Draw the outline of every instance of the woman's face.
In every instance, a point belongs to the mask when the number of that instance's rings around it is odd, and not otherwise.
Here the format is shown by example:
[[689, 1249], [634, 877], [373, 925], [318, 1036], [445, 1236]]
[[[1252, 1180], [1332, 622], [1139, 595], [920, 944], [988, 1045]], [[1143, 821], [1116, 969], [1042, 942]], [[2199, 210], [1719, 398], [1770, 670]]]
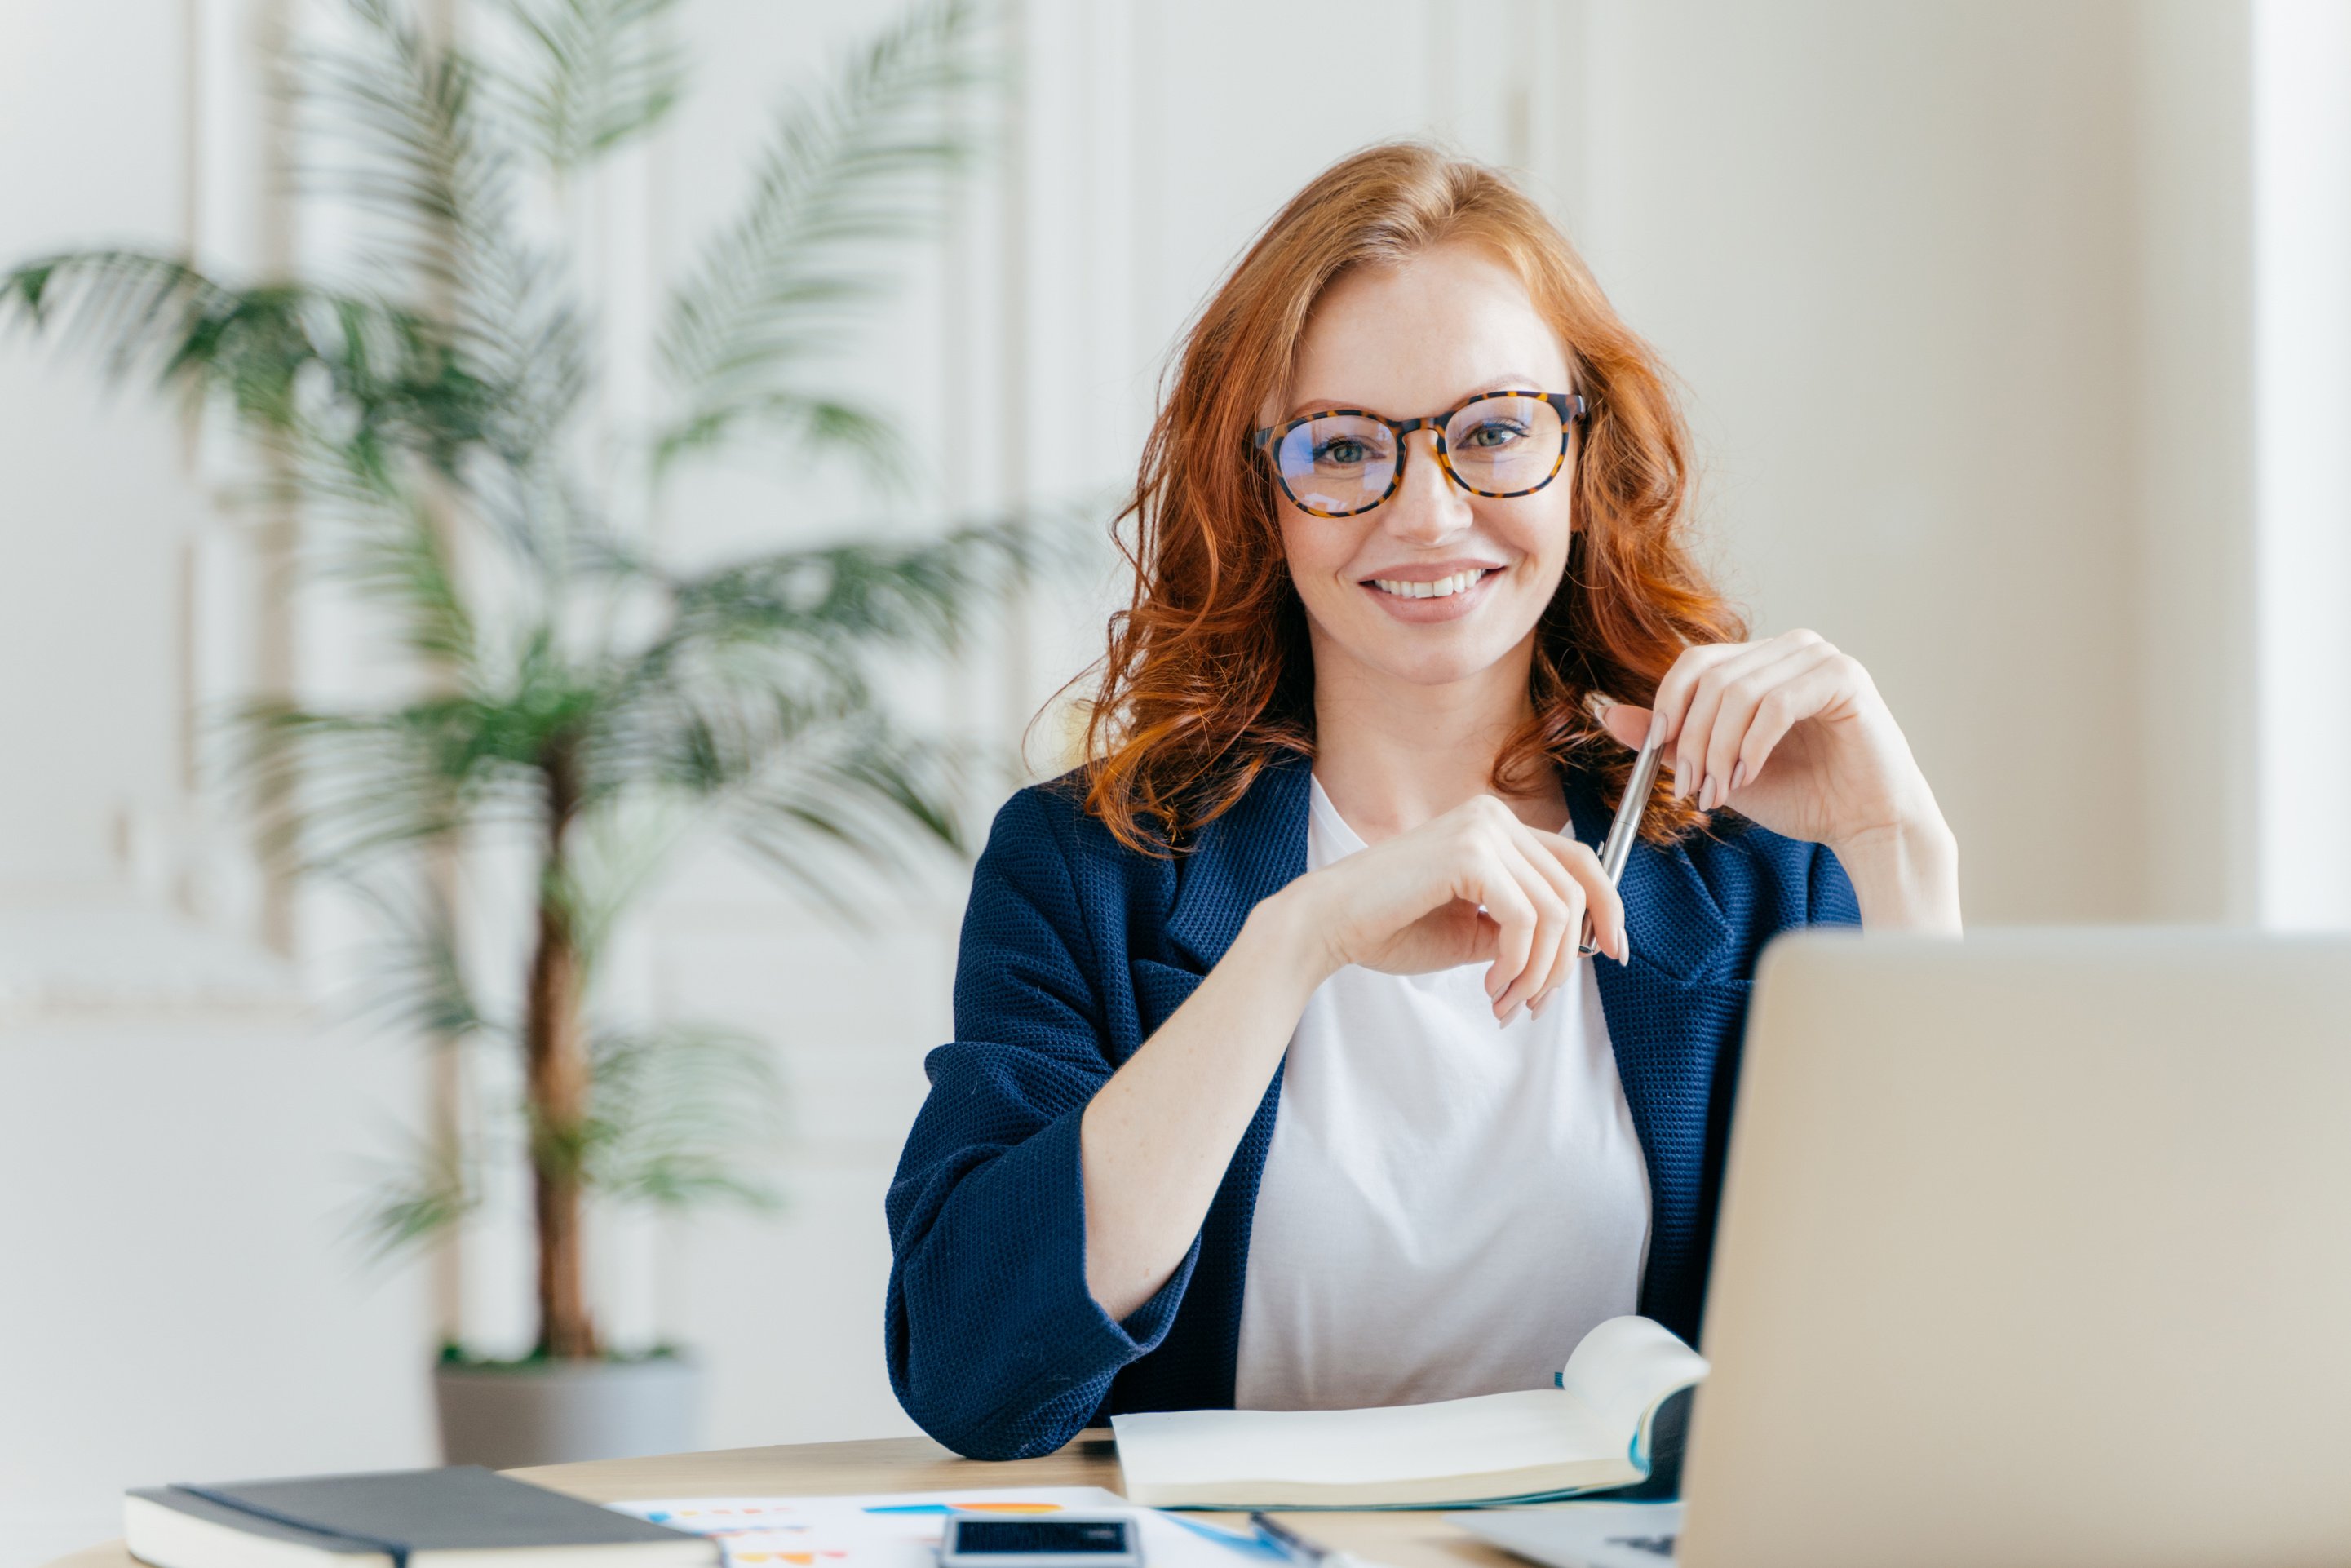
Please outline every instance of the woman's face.
[[[1520, 656], [1563, 574], [1572, 528], [1573, 462], [1536, 493], [1501, 499], [1474, 496], [1447, 478], [1434, 457], [1434, 432], [1425, 429], [1406, 436], [1402, 479], [1395, 494], [1368, 511], [1336, 518], [1304, 512], [1277, 487], [1277, 505], [1289, 569], [1309, 617], [1319, 680], [1346, 672], [1429, 686], [1462, 681]], [[1398, 266], [1354, 270], [1330, 287], [1315, 306], [1296, 378], [1284, 398], [1261, 411], [1268, 426], [1323, 408], [1361, 408], [1401, 422], [1451, 410], [1481, 392], [1501, 390], [1571, 392], [1566, 353], [1513, 272], [1479, 249], [1447, 245]]]

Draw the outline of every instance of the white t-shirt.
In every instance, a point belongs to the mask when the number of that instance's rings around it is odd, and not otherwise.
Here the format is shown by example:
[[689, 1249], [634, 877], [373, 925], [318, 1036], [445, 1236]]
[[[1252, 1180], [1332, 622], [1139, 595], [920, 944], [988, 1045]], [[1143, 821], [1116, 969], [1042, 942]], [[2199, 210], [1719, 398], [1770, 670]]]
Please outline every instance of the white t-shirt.
[[[1322, 984], [1309, 1001], [1288, 1049], [1278, 1115], [1254, 1208], [1238, 1345], [1235, 1399], [1240, 1408], [1338, 1408], [1406, 1404], [1548, 1385], [1584, 1333], [1603, 1320], [1635, 1311], [1649, 1234], [1646, 1168], [1623, 1092], [1589, 960], [1538, 1018], [1498, 1027], [1483, 988], [1483, 964], [1405, 977], [1348, 966]], [[1308, 866], [1316, 870], [1364, 847], [1315, 780], [1311, 787]]]

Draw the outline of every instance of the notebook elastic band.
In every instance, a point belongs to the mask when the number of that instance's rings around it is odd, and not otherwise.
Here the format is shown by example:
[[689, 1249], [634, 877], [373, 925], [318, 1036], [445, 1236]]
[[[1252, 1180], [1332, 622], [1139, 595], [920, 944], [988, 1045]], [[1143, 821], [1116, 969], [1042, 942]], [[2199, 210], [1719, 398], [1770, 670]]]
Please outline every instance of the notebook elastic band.
[[315, 1534], [369, 1547], [390, 1554], [392, 1568], [407, 1568], [411, 1548], [407, 1543], [362, 1534], [322, 1524], [316, 1521], [257, 1504], [234, 1495], [201, 1486], [182, 1484], [172, 1488], [222, 1507]]

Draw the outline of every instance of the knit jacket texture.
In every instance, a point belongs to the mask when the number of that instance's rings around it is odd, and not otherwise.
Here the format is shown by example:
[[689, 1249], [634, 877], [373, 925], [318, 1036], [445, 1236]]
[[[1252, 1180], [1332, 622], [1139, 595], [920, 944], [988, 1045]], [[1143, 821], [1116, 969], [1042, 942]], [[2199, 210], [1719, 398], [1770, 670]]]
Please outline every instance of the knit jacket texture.
[[[1000, 810], [975, 872], [954, 988], [955, 1040], [928, 1054], [929, 1094], [909, 1134], [884, 1206], [894, 1252], [884, 1312], [887, 1367], [901, 1406], [932, 1437], [973, 1458], [1043, 1455], [1113, 1412], [1230, 1406], [1252, 1215], [1280, 1097], [1278, 1070], [1237, 1149], [1191, 1249], [1155, 1297], [1120, 1321], [1096, 1304], [1086, 1286], [1079, 1121], [1093, 1092], [1176, 1010], [1229, 946], [1253, 904], [1306, 872], [1310, 766], [1301, 758], [1268, 768], [1235, 808], [1207, 825], [1173, 859], [1131, 852], [1081, 809], [1074, 777], [1020, 790]], [[1697, 1343], [1748, 995], [1759, 951], [1778, 932], [1811, 924], [1858, 922], [1855, 893], [1832, 852], [1720, 816], [1713, 828], [1664, 849], [1638, 843], [1620, 880], [1633, 961], [1593, 960], [1621, 1082], [1647, 1166], [1653, 1215], [1639, 1310]], [[1591, 780], [1572, 775], [1566, 790], [1575, 837], [1596, 848], [1607, 828], [1606, 804]]]

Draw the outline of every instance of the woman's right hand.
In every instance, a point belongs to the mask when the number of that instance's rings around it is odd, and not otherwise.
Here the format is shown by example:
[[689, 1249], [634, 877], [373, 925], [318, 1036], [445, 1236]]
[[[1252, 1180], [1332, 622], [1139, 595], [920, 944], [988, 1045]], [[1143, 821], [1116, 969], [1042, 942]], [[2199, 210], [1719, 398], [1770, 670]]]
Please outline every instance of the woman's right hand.
[[1312, 872], [1278, 894], [1317, 940], [1330, 973], [1350, 963], [1394, 974], [1425, 973], [1472, 963], [1489, 962], [1486, 988], [1497, 1019], [1507, 1023], [1523, 1005], [1540, 1010], [1551, 993], [1573, 976], [1588, 908], [1596, 946], [1621, 963], [1630, 958], [1622, 904], [1591, 849], [1570, 838], [1528, 826], [1497, 796], [1483, 794], [1423, 824]]

